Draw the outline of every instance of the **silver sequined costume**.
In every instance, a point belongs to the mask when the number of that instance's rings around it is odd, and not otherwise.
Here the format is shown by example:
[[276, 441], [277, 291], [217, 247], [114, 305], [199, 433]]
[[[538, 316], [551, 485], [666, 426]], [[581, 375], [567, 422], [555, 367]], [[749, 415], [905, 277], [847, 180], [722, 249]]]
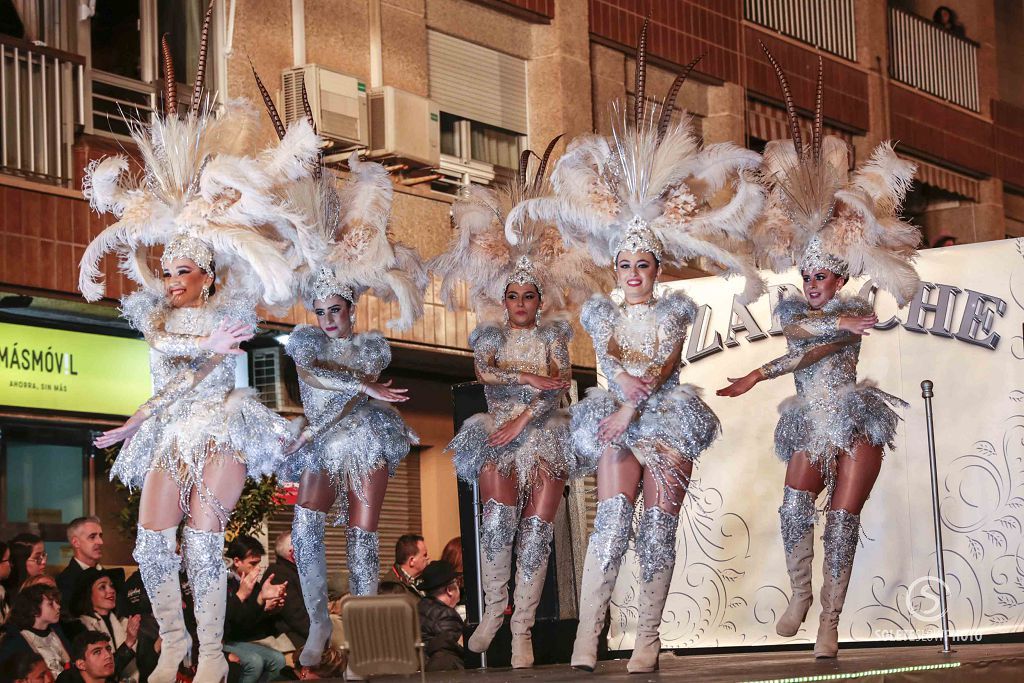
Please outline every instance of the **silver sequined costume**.
[[[571, 371], [568, 347], [572, 334], [572, 327], [566, 321], [554, 321], [527, 330], [489, 324], [479, 325], [470, 336], [470, 344], [473, 348], [476, 373], [483, 383], [489, 412], [477, 414], [468, 419], [447, 448], [455, 453], [454, 462], [458, 476], [466, 482], [475, 482], [485, 464], [493, 464], [504, 477], [516, 470], [521, 491], [527, 490], [541, 470], [558, 479], [577, 475], [577, 463], [569, 444], [569, 413], [561, 406], [565, 391], [543, 391], [518, 383], [517, 374], [523, 372], [568, 379]], [[494, 431], [526, 411], [533, 413], [529, 425], [515, 440], [502, 447], [490, 447], [486, 441]]]
[[[871, 305], [861, 298], [836, 296], [818, 310], [811, 309], [803, 296], [795, 295], [782, 300], [776, 309], [787, 340], [789, 353], [764, 365], [760, 370], [768, 380], [793, 371], [797, 395], [786, 400], [779, 406], [780, 418], [775, 432], [776, 454], [786, 463], [796, 451], [806, 451], [811, 462], [821, 469], [829, 481], [834, 480], [835, 460], [840, 450], [850, 452], [859, 439], [864, 438], [873, 445], [892, 448], [899, 418], [893, 407], [907, 407], [904, 401], [879, 389], [871, 382], [857, 382], [857, 366], [862, 337], [838, 329], [839, 317], [871, 315]], [[828, 354], [807, 366], [807, 354], [815, 350]]]
[[124, 298], [121, 311], [134, 327], [142, 332], [150, 346], [150, 365], [155, 395], [140, 408], [151, 414], [132, 438], [125, 443], [112, 468], [111, 475], [130, 487], [141, 487], [148, 472], [155, 469], [169, 473], [181, 489], [181, 507], [187, 511], [189, 496], [196, 487], [201, 497], [209, 493], [202, 485], [203, 470], [209, 458], [216, 454], [230, 456], [245, 464], [250, 477], [257, 478], [274, 472], [283, 457], [282, 448], [292, 440], [287, 421], [257, 401], [255, 390], [235, 388], [236, 355], [218, 356], [199, 348], [198, 339], [209, 334], [223, 321], [236, 321], [256, 325], [255, 306], [248, 302], [214, 296], [207, 305], [194, 308], [170, 308], [163, 296], [142, 289]]
[[[596, 469], [599, 458], [607, 446], [597, 435], [601, 421], [615, 412], [626, 399], [614, 378], [622, 371], [639, 378], [655, 376], [661, 372], [674, 346], [685, 339], [686, 328], [693, 318], [696, 304], [685, 294], [675, 291], [666, 294], [649, 304], [619, 306], [603, 295], [595, 295], [583, 306], [581, 322], [592, 338], [600, 370], [608, 380], [608, 390], [593, 388], [588, 391], [587, 397], [571, 408], [573, 443], [588, 472]], [[700, 397], [700, 389], [690, 384], [680, 384], [677, 367], [650, 397], [638, 407], [637, 415], [619, 440], [620, 444], [630, 449], [642, 464], [652, 465], [666, 476], [679, 467], [682, 459], [693, 461], [712, 444], [722, 430], [718, 418]]]
[[285, 351], [295, 362], [298, 369], [301, 398], [312, 434], [308, 444], [286, 460], [279, 473], [285, 481], [297, 482], [304, 470], [328, 472], [340, 484], [357, 488], [372, 471], [385, 466], [392, 477], [399, 464], [409, 453], [411, 444], [419, 443], [417, 435], [407, 427], [399, 413], [388, 403], [370, 399], [362, 390], [363, 381], [375, 381], [391, 360], [390, 348], [386, 339], [378, 332], [359, 333], [350, 338], [332, 339], [316, 326], [299, 325], [289, 336]]

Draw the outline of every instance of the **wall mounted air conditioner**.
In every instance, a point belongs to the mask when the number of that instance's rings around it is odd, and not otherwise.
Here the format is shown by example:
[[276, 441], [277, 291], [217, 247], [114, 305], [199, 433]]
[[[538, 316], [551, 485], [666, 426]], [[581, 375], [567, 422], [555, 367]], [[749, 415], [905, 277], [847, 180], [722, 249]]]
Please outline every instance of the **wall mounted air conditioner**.
[[339, 152], [357, 148], [365, 148], [369, 143], [369, 121], [366, 85], [355, 77], [330, 70], [315, 64], [285, 69], [282, 73], [282, 88], [283, 114], [286, 125], [305, 116], [302, 98], [302, 88], [305, 83], [309, 103], [318, 131], [330, 144], [330, 150]]
[[415, 165], [434, 168], [440, 164], [440, 114], [438, 106], [427, 98], [388, 86], [371, 89], [369, 97], [370, 121], [370, 135], [369, 156], [373, 158], [391, 158]]

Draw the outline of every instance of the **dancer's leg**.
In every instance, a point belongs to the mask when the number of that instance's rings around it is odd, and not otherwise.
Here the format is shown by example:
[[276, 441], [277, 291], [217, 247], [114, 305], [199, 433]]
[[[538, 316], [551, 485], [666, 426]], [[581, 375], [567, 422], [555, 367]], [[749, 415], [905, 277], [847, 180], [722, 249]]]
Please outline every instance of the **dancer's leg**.
[[880, 470], [882, 458], [882, 448], [861, 440], [854, 448], [852, 454], [841, 453], [838, 459], [836, 487], [832, 497], [831, 508], [827, 513], [824, 536], [825, 557], [823, 565], [824, 579], [821, 595], [822, 610], [815, 648], [815, 656], [821, 658], [835, 657], [838, 652], [838, 623], [845, 600], [859, 537], [859, 514], [872, 489]]
[[299, 489], [292, 523], [292, 541], [303, 599], [310, 621], [309, 635], [299, 655], [299, 662], [302, 667], [315, 667], [320, 663], [324, 649], [331, 636], [332, 628], [327, 602], [327, 572], [324, 539], [326, 516], [336, 497], [336, 489], [328, 472], [307, 470], [300, 476]]
[[644, 470], [630, 450], [611, 446], [602, 455], [598, 464], [598, 504], [594, 530], [589, 540], [582, 581], [578, 628], [571, 663], [574, 668], [592, 671], [596, 664], [599, 637], [604, 627], [608, 605], [618, 574], [622, 558], [627, 548], [632, 519], [633, 506]]
[[482, 470], [479, 478], [480, 500], [484, 503], [480, 527], [481, 571], [484, 594], [484, 602], [480, 623], [469, 640], [468, 647], [473, 652], [485, 652], [502, 624], [508, 600], [507, 588], [511, 570], [511, 556], [517, 523], [518, 487], [514, 473], [504, 477], [493, 465], [487, 465]]
[[180, 490], [173, 478], [164, 471], [154, 470], [147, 475], [142, 489], [136, 545], [132, 556], [136, 561], [158, 625], [162, 644], [158, 664], [148, 678], [154, 683], [174, 683], [178, 669], [188, 650], [188, 636], [183, 616], [179, 573], [181, 558], [177, 552], [176, 532], [183, 516], [179, 503]]
[[801, 451], [793, 454], [788, 464], [782, 504], [779, 509], [781, 534], [791, 586], [791, 597], [786, 609], [777, 622], [776, 630], [779, 635], [787, 637], [795, 635], [803, 622], [813, 600], [812, 585], [812, 569], [814, 546], [815, 499], [825, 486], [822, 475], [818, 468], [811, 464], [806, 452]]
[[539, 468], [537, 479], [530, 491], [519, 526], [516, 544], [516, 557], [517, 571], [514, 598], [514, 612], [510, 624], [512, 635], [512, 668], [528, 668], [534, 665], [531, 631], [545, 581], [553, 536], [553, 521], [563, 498], [566, 480], [552, 477]]
[[350, 580], [350, 592], [354, 595], [376, 595], [378, 586], [380, 569], [378, 525], [389, 478], [387, 467], [381, 467], [371, 472], [358, 488], [349, 491], [349, 525], [347, 531], [347, 558]]
[[199, 642], [199, 654], [197, 670], [192, 683], [217, 683], [227, 679], [228, 667], [222, 649], [227, 583], [227, 575], [224, 560], [224, 529], [242, 491], [246, 475], [245, 465], [228, 454], [213, 454], [204, 467], [202, 482], [192, 491], [190, 502], [190, 514], [183, 538], [183, 551], [186, 567], [196, 604], [203, 606], [195, 613]]

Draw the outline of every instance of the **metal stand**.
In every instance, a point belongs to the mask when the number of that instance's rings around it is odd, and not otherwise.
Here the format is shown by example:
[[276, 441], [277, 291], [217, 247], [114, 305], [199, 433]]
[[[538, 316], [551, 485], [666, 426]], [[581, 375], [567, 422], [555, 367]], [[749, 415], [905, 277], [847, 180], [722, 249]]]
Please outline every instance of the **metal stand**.
[[[478, 624], [482, 622], [484, 607], [484, 592], [482, 582], [482, 563], [483, 559], [481, 550], [480, 537], [480, 523], [482, 512], [480, 497], [479, 482], [473, 481], [474, 534], [476, 539], [477, 555], [476, 570], [477, 588], [478, 610]], [[487, 669], [487, 651], [480, 653], [481, 668]]]
[[925, 380], [921, 382], [922, 396], [925, 400], [926, 422], [929, 457], [934, 531], [937, 562], [937, 570], [939, 578], [940, 617], [943, 643], [942, 654], [950, 654], [954, 651], [950, 648], [949, 621], [947, 610], [948, 601], [946, 592], [943, 545], [942, 540], [938, 482], [932, 406], [933, 390], [933, 381]]

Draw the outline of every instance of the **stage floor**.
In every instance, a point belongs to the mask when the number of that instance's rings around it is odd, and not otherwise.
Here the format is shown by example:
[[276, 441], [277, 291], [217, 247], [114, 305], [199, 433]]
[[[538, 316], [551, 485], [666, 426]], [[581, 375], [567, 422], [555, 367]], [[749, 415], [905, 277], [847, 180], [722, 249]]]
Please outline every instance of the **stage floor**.
[[[663, 652], [660, 661], [661, 671], [655, 674], [631, 675], [626, 672], [626, 660], [601, 662], [593, 675], [574, 671], [565, 665], [540, 667], [524, 671], [501, 669], [430, 673], [427, 677], [428, 681], [463, 681], [479, 683], [496, 683], [506, 681], [578, 682], [588, 680], [640, 683], [650, 680], [670, 680], [684, 678], [708, 683], [751, 681], [820, 680], [895, 681], [955, 681], [976, 680], [988, 682], [1024, 681], [1024, 644], [955, 644], [951, 655], [940, 654], [941, 645], [931, 643], [914, 647], [848, 648], [841, 650], [839, 659], [815, 661], [810, 650], [778, 652], [760, 652], [677, 656]], [[390, 677], [376, 680], [416, 680]], [[947, 668], [914, 668], [943, 666]]]

